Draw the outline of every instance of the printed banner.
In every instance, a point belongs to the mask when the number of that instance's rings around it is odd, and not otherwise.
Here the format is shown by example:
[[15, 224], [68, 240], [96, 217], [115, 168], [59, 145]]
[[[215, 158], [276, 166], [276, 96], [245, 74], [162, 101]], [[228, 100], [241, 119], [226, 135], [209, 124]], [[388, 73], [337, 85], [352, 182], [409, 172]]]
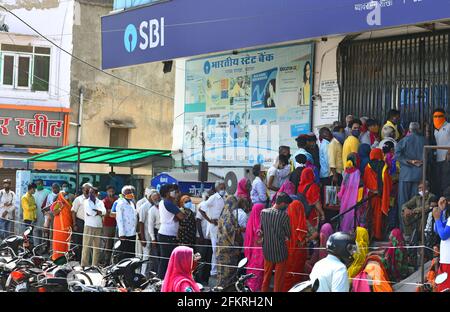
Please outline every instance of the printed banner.
[[195, 165], [202, 159], [202, 134], [205, 140], [205, 158], [211, 165], [226, 166], [251, 166], [258, 163], [268, 165], [272, 163], [280, 145], [287, 145], [296, 150], [295, 136], [310, 131], [313, 63], [313, 44], [305, 44], [250, 51], [246, 51], [236, 55], [232, 54], [221, 55], [213, 58], [196, 59], [186, 62], [185, 118], [184, 125], [184, 159], [186, 164]]

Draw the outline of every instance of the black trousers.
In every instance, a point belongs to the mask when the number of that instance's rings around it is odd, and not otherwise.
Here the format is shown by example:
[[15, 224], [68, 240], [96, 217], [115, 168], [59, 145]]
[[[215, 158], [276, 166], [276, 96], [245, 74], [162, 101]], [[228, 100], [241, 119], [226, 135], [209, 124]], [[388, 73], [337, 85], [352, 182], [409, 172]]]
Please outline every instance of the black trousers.
[[120, 261], [124, 259], [131, 258], [135, 257], [136, 238], [135, 234], [134, 236], [131, 236], [125, 237], [125, 240], [122, 240], [119, 249], [120, 253], [118, 257], [118, 261]]
[[437, 184], [437, 187], [436, 187], [439, 192], [438, 196], [442, 196], [447, 188], [450, 186], [450, 162], [446, 161], [442, 161], [444, 162], [437, 162], [437, 170], [434, 177], [433, 181]]
[[[201, 262], [211, 263], [212, 255], [212, 251], [213, 253], [212, 247], [211, 240], [207, 240], [203, 241], [197, 241], [198, 246], [199, 245], [205, 245], [196, 247], [195, 252], [196, 252], [200, 253], [201, 257], [202, 257], [200, 261]], [[205, 286], [207, 286], [209, 282], [210, 273], [211, 269], [211, 265], [210, 264], [206, 264], [197, 270], [195, 278], [197, 282], [201, 283]]]
[[[160, 262], [160, 247], [158, 244], [155, 246], [154, 247], [152, 243], [151, 250], [151, 271], [158, 273], [159, 266]], [[157, 243], [158, 241], [158, 229], [155, 228], [154, 233]]]
[[75, 257], [76, 261], [80, 262], [81, 260], [82, 251], [83, 243], [84, 221], [84, 220], [78, 218], [77, 217], [75, 221], [77, 228], [78, 226], [78, 230], [73, 232], [72, 237], [72, 241], [75, 246], [73, 247], [76, 247], [74, 251], [75, 253]]
[[178, 242], [176, 236], [168, 236], [160, 234], [158, 234], [158, 242], [161, 243], [160, 246], [160, 255], [161, 257], [158, 270], [158, 276], [160, 279], [164, 279], [166, 272], [170, 256], [171, 256], [173, 250], [178, 246]]
[[[24, 220], [24, 222], [26, 225], [25, 227], [31, 226], [31, 231], [29, 235], [28, 234], [29, 238], [29, 242], [33, 247], [34, 245], [33, 234], [33, 230], [34, 228], [32, 224], [34, 222], [30, 220]], [[9, 235], [8, 233], [7, 235]]]

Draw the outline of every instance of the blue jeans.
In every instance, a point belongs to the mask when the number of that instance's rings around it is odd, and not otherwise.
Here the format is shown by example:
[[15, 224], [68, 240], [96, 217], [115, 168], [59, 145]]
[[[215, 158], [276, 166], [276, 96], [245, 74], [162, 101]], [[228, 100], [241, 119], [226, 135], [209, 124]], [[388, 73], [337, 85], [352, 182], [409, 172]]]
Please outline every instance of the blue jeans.
[[10, 225], [11, 221], [6, 219], [1, 218], [0, 221], [0, 238], [3, 239], [7, 237], [11, 234], [10, 231]]

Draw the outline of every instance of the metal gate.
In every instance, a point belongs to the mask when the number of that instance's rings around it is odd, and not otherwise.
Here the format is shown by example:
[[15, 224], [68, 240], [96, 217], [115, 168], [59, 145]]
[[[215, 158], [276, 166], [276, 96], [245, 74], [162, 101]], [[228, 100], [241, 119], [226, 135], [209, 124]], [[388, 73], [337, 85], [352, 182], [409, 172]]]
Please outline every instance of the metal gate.
[[381, 122], [385, 122], [389, 109], [397, 109], [401, 111], [402, 125], [407, 128], [409, 122], [418, 121], [422, 124], [432, 124], [432, 112], [434, 108], [441, 107], [448, 110], [449, 104], [449, 92], [450, 74], [449, 67], [450, 49], [449, 30], [403, 36], [355, 41], [343, 41], [339, 46], [337, 56], [338, 83], [340, 90], [340, 121], [345, 120], [345, 115], [366, 116], [377, 119]]

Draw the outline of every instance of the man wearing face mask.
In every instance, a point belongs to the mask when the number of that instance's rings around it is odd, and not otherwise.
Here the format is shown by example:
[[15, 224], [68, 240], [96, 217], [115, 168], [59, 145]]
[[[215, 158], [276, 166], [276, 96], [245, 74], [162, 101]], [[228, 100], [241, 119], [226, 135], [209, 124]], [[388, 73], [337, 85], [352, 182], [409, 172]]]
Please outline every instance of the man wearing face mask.
[[150, 201], [152, 204], [147, 216], [148, 222], [148, 232], [150, 236], [151, 240], [151, 254], [153, 257], [151, 263], [151, 269], [154, 273], [158, 271], [160, 253], [157, 239], [158, 235], [158, 232], [160, 228], [160, 220], [159, 205], [161, 201], [161, 196], [156, 190], [150, 194]]
[[[139, 242], [142, 247], [142, 260], [148, 260], [150, 255], [151, 247], [151, 237], [149, 231], [149, 220], [148, 215], [149, 217], [149, 212], [154, 203], [151, 197], [153, 194], [157, 192], [155, 189], [146, 189], [145, 194], [145, 201], [140, 207], [138, 214], [139, 236]], [[149, 268], [148, 262], [143, 264], [141, 270], [141, 274], [148, 276], [147, 268]]]
[[86, 267], [91, 266], [95, 266], [99, 265], [101, 240], [103, 224], [102, 216], [106, 215], [106, 210], [102, 201], [98, 199], [98, 188], [91, 187], [89, 193], [89, 198], [84, 201], [85, 223], [83, 237], [83, 248], [82, 253], [81, 266]]
[[44, 182], [42, 179], [38, 179], [35, 183], [37, 187], [34, 196], [37, 208], [37, 214], [36, 227], [34, 231], [35, 239], [35, 244], [38, 245], [42, 243], [43, 230], [45, 219], [44, 214], [41, 209], [45, 207], [47, 196], [51, 193], [50, 190], [44, 188]]
[[211, 276], [217, 275], [216, 256], [216, 248], [218, 236], [218, 220], [220, 216], [225, 205], [226, 187], [224, 181], [217, 181], [215, 184], [216, 193], [211, 196], [200, 209], [200, 211], [203, 216], [208, 222], [207, 232], [207, 236], [210, 236], [213, 251], [212, 258], [212, 263]]
[[383, 127], [382, 132], [381, 130], [382, 135], [381, 140], [385, 139], [384, 135], [384, 130], [386, 127], [390, 127], [394, 129], [395, 133], [395, 137], [394, 138], [397, 142], [401, 139], [402, 135], [402, 134], [399, 128], [400, 127], [399, 122], [400, 124], [400, 111], [393, 109], [389, 111], [388, 119]]
[[345, 140], [345, 134], [343, 126], [336, 126], [333, 130], [333, 138], [330, 143], [328, 147], [328, 163], [330, 171], [330, 177], [334, 185], [339, 185], [342, 181], [343, 163], [342, 154], [343, 144]]
[[11, 180], [6, 178], [3, 182], [4, 188], [0, 192], [0, 238], [3, 239], [10, 235], [10, 230], [11, 220], [13, 220], [14, 214], [16, 207], [15, 201], [16, 197], [15, 193], [11, 189]]
[[175, 203], [177, 195], [177, 191], [174, 185], [165, 184], [161, 187], [160, 194], [163, 199], [159, 204], [160, 221], [161, 223], [158, 233], [158, 239], [160, 250], [160, 255], [161, 257], [158, 270], [158, 276], [160, 279], [164, 279], [168, 264], [168, 258], [170, 258], [172, 251], [177, 247], [178, 243], [177, 237], [179, 226], [179, 221], [184, 219], [185, 215], [180, 210]]
[[[425, 188], [421, 182], [417, 189], [417, 194], [412, 197], [411, 199], [402, 205], [402, 218], [404, 226], [404, 230], [403, 233], [406, 241], [408, 241], [415, 228], [419, 232], [421, 231], [422, 205], [423, 198], [425, 197], [425, 201], [426, 213], [428, 212], [428, 208], [432, 202], [437, 202], [437, 199], [435, 195], [429, 192], [429, 183], [427, 180], [426, 183]], [[422, 237], [419, 233], [417, 237]]]
[[346, 124], [345, 133], [345, 138], [349, 137], [351, 134], [352, 129], [351, 128], [351, 124], [355, 119], [353, 115], [347, 115], [346, 117], [345, 126]]
[[360, 131], [361, 123], [359, 120], [353, 120], [350, 124], [351, 130], [351, 134], [345, 141], [343, 145], [342, 160], [343, 163], [346, 163], [349, 155], [352, 153], [358, 153], [358, 151], [360, 143], [359, 139], [360, 135]]
[[134, 187], [130, 185], [127, 185], [122, 188], [121, 192], [124, 197], [117, 200], [116, 211], [116, 219], [118, 230], [118, 235], [121, 242], [120, 248], [121, 254], [118, 259], [119, 261], [126, 258], [130, 258], [135, 256], [135, 242], [136, 238], [137, 216], [134, 200]]
[[71, 210], [72, 212], [72, 223], [73, 221], [72, 227], [73, 231], [72, 240], [75, 246], [78, 246], [75, 250], [75, 254], [76, 254], [75, 258], [77, 261], [81, 261], [82, 247], [84, 228], [85, 217], [84, 206], [84, 201], [89, 198], [89, 192], [93, 185], [89, 183], [82, 184], [82, 194], [76, 198], [73, 202]]
[[[436, 152], [437, 170], [438, 174], [437, 178], [433, 180], [437, 185], [436, 192], [443, 194], [446, 189], [450, 186], [450, 155], [448, 150], [437, 150]], [[435, 130], [434, 134], [436, 141], [436, 145], [450, 147], [450, 126], [446, 119], [446, 114], [444, 109], [439, 108], [434, 110], [433, 115], [433, 121]]]

